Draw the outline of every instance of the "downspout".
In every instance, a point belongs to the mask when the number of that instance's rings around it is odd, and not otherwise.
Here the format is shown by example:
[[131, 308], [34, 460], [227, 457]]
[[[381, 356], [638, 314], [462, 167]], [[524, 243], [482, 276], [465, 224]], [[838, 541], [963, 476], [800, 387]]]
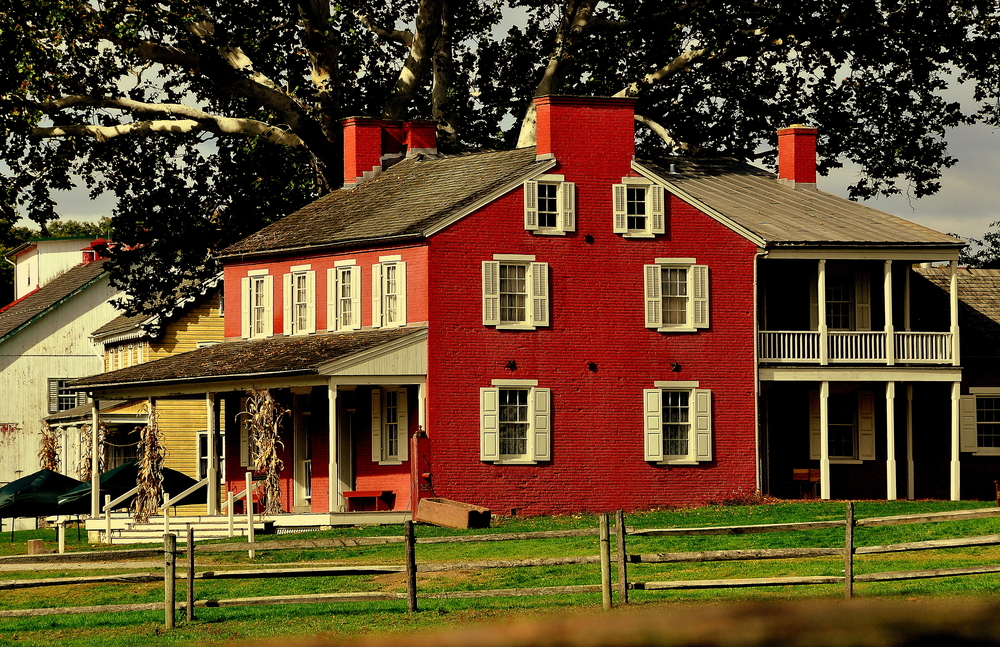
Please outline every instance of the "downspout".
[[759, 250], [754, 254], [753, 275], [753, 366], [754, 388], [755, 393], [754, 404], [755, 458], [757, 489], [762, 495], [765, 481], [764, 466], [762, 459], [762, 452], [766, 453], [767, 447], [761, 448], [760, 400], [762, 392], [759, 375], [759, 313], [760, 309], [758, 284], [759, 278], [759, 262], [768, 255], [768, 250]]

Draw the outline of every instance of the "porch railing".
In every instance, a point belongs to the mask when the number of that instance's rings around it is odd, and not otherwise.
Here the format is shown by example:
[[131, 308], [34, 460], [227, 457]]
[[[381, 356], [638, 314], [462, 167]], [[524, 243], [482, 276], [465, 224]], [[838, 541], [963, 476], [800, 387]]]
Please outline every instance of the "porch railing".
[[[758, 342], [759, 362], [821, 363], [821, 333], [817, 331], [760, 331]], [[827, 362], [832, 363], [886, 363], [886, 332], [850, 331], [828, 331], [827, 336]], [[945, 332], [894, 332], [893, 339], [894, 361], [908, 363], [951, 363], [953, 359], [952, 334]]]

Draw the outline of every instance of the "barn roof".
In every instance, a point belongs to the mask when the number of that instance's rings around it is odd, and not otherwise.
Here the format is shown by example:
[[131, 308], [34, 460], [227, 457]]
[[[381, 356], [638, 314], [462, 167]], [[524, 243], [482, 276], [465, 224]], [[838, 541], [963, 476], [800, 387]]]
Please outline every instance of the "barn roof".
[[104, 268], [104, 259], [86, 264], [78, 265], [68, 270], [34, 291], [0, 309], [0, 342], [4, 341], [26, 326], [54, 309], [71, 297], [99, 280], [106, 272]]

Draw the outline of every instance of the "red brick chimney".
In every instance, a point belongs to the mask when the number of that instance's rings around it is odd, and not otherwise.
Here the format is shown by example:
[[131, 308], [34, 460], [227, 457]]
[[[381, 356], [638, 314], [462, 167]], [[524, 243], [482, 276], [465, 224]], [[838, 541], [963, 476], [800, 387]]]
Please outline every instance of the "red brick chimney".
[[622, 98], [561, 96], [549, 95], [534, 99], [536, 114], [536, 154], [540, 157], [553, 155], [557, 161], [575, 158], [588, 159], [601, 158], [621, 167], [620, 174], [624, 176], [629, 173], [635, 150], [634, 99]]
[[797, 189], [816, 189], [816, 142], [818, 129], [797, 124], [777, 130], [778, 140], [778, 179]]
[[379, 119], [363, 117], [351, 117], [343, 121], [344, 151], [344, 182], [346, 186], [354, 186], [370, 179], [405, 156], [410, 156], [420, 153], [436, 153], [436, 123], [427, 121], [399, 122], [387, 122]]

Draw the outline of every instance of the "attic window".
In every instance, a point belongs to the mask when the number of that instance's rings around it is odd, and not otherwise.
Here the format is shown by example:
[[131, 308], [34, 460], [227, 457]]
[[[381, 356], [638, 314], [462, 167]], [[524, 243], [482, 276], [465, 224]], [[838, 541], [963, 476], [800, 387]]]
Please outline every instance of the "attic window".
[[524, 183], [524, 228], [538, 234], [561, 235], [575, 230], [575, 183], [566, 182], [563, 175], [542, 175]]

